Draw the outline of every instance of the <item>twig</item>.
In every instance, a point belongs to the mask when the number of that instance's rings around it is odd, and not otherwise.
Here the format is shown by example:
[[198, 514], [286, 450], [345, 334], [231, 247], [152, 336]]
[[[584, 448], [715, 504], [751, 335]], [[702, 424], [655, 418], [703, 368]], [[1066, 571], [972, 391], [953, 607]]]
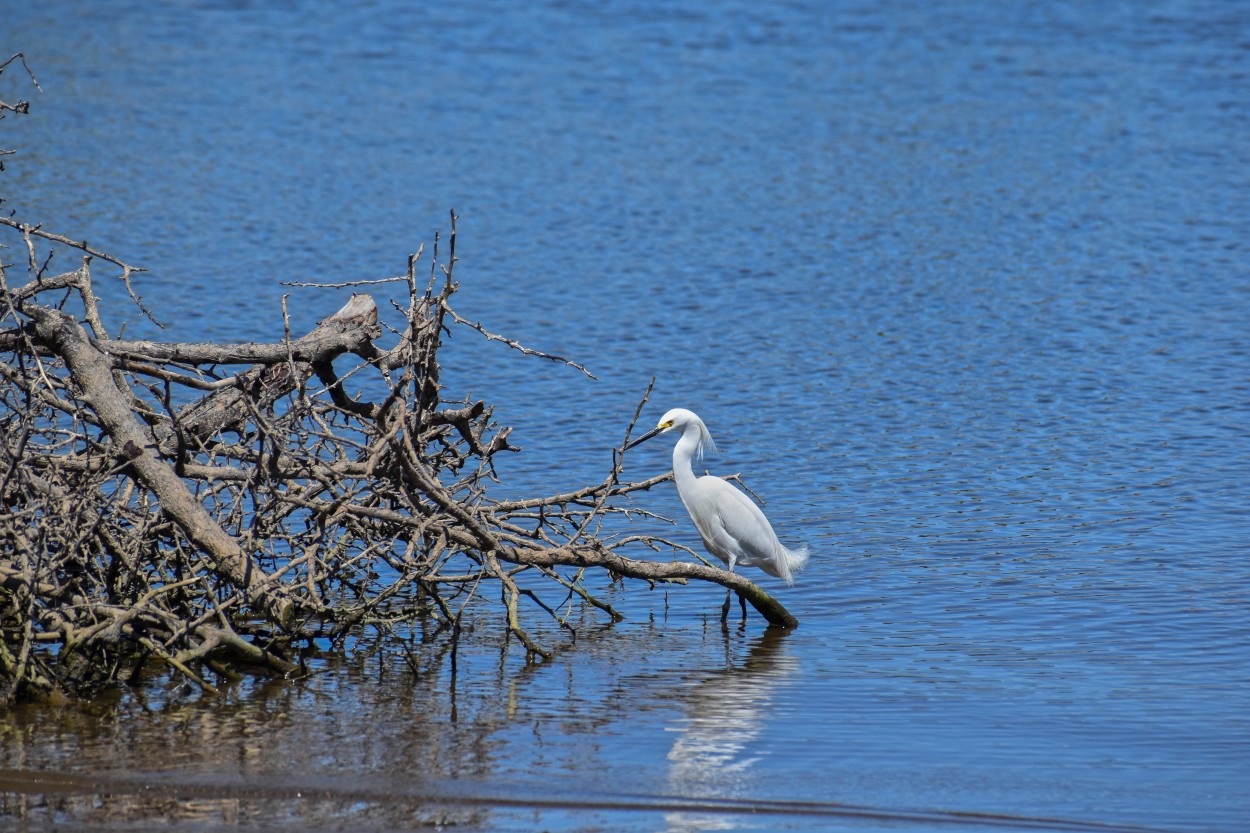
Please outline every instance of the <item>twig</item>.
[[559, 356], [528, 348], [513, 340], [486, 330], [481, 323], [468, 321], [460, 316], [448, 306], [447, 311], [456, 323], [464, 325], [478, 332], [491, 341], [501, 342], [523, 354], [564, 364], [578, 370], [588, 377], [597, 380], [598, 378], [582, 365]]

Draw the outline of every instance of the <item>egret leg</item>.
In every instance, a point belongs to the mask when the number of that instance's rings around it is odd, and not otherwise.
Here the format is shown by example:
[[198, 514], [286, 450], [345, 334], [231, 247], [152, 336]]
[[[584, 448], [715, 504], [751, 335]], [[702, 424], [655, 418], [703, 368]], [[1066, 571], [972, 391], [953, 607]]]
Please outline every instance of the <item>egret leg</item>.
[[731, 606], [731, 591], [727, 589], [726, 597], [721, 609], [721, 619], [722, 623], [727, 622], [728, 616]]
[[738, 593], [738, 599], [740, 604], [742, 615], [742, 620], [746, 622], [747, 616], [747, 604], [745, 596], [741, 593]]

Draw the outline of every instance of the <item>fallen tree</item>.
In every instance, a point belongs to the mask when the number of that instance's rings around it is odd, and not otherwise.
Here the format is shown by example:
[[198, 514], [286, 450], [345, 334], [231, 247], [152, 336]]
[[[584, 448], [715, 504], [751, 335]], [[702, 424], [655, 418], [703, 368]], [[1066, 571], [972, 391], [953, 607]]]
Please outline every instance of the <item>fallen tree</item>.
[[[215, 344], [121, 340], [110, 335], [93, 287], [93, 268], [114, 272], [140, 310], [148, 315], [130, 282], [140, 270], [89, 245], [3, 215], [0, 224], [11, 245], [0, 244], [0, 703], [41, 697], [86, 696], [120, 679], [136, 679], [155, 663], [211, 692], [220, 680], [255, 668], [289, 676], [303, 673], [300, 648], [315, 640], [340, 648], [370, 627], [387, 634], [420, 619], [456, 638], [469, 603], [498, 603], [500, 624], [533, 661], [550, 656], [553, 645], [535, 638], [527, 617], [539, 616], [575, 639], [574, 609], [613, 621], [621, 615], [592, 591], [591, 574], [670, 584], [706, 580], [736, 591], [776, 626], [794, 627], [793, 616], [748, 580], [709, 564], [630, 558], [625, 551], [690, 551], [654, 535], [605, 535], [604, 519], [642, 514], [627, 498], [671, 477], [621, 483], [620, 450], [602, 481], [566, 494], [498, 501], [490, 495], [496, 454], [514, 451], [488, 404], [454, 397], [439, 382], [439, 351], [451, 327], [466, 327], [540, 358], [574, 364], [518, 345], [460, 317], [453, 308], [456, 230], [454, 213], [443, 263], [436, 234], [427, 278], [418, 279], [419, 248], [402, 277], [340, 286], [400, 288], [403, 323], [390, 332], [392, 347], [378, 345], [387, 333], [373, 297], [357, 293], [309, 333], [293, 337], [284, 318], [281, 337], [265, 343]], [[53, 251], [78, 257], [76, 270], [47, 275]]]
[[[750, 581], [708, 564], [626, 558], [626, 547], [682, 548], [653, 536], [598, 537], [603, 517], [640, 511], [616, 499], [657, 485], [670, 475], [622, 484], [619, 457], [602, 482], [569, 493], [522, 500], [491, 500], [494, 455], [513, 450], [486, 402], [450, 399], [439, 383], [438, 352], [449, 326], [471, 326], [452, 309], [455, 225], [449, 259], [436, 267], [421, 287], [413, 255], [401, 284], [407, 288], [406, 327], [392, 348], [381, 349], [377, 304], [359, 293], [309, 333], [268, 343], [232, 345], [113, 340], [103, 324], [92, 287], [92, 262], [104, 258], [127, 282], [136, 270], [107, 255], [5, 217], [0, 219], [33, 253], [42, 240], [88, 252], [76, 271], [43, 277], [33, 256], [27, 258], [28, 281], [11, 286], [12, 265], [0, 271], [0, 570], [0, 696], [89, 692], [154, 658], [208, 690], [207, 668], [228, 676], [246, 665], [299, 674], [296, 645], [316, 637], [338, 643], [367, 626], [391, 627], [426, 616], [451, 631], [458, 627], [468, 599], [487, 597], [483, 585], [498, 585], [503, 625], [532, 658], [550, 656], [523, 625], [522, 603], [572, 630], [559, 610], [575, 602], [613, 620], [620, 615], [587, 588], [587, 568], [653, 583], [715, 582], [740, 593], [773, 624], [793, 627], [793, 617]], [[348, 375], [373, 372], [380, 397], [349, 397], [334, 361], [353, 359]], [[525, 573], [538, 575], [560, 600], [547, 601]]]

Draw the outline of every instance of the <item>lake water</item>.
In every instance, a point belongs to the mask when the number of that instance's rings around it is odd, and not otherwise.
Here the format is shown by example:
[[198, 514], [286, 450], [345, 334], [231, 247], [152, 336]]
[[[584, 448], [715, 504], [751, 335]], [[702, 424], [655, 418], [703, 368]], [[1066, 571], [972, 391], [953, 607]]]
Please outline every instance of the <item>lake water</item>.
[[[524, 451], [501, 464], [502, 492], [535, 495], [599, 481], [651, 376], [658, 380], [643, 422], [677, 405], [699, 412], [722, 448], [711, 470], [742, 473], [786, 542], [810, 544], [813, 559], [793, 590], [761, 577], [803, 624], [790, 634], [720, 622], [717, 587], [611, 590], [627, 621], [593, 629], [541, 667], [496, 644], [488, 617], [452, 656], [444, 641], [414, 642], [411, 660], [375, 651], [302, 683], [249, 683], [211, 700], [180, 689], [127, 693], [88, 708], [15, 710], [0, 717], [0, 804], [14, 829], [220, 829], [403, 829], [439, 824], [466, 830], [949, 830], [1236, 831], [1250, 818], [1250, 83], [1250, 5], [1220, 2], [913, 2], [408, 4], [222, 3], [12, 3], [3, 11], [3, 54], [24, 50], [45, 91], [38, 94], [12, 65], [0, 79], [0, 100], [33, 99], [32, 115], [0, 121], [5, 208], [149, 269], [137, 288], [169, 329], [154, 332], [97, 269], [107, 308], [135, 334], [179, 341], [277, 339], [284, 293], [297, 331], [338, 308], [347, 292], [290, 289], [279, 282], [388, 277], [458, 211], [458, 311], [494, 331], [586, 364], [599, 381], [458, 331], [444, 353], [451, 392], [486, 397]], [[678, 522], [667, 534], [698, 544], [670, 484], [636, 500]], [[670, 445], [660, 439], [630, 453], [629, 477], [665, 472]]]

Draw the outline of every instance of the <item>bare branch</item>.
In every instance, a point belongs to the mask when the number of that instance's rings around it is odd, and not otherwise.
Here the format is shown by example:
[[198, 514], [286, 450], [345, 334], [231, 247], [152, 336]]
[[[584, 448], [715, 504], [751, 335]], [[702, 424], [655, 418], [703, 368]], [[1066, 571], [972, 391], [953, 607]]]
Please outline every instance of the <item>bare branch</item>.
[[571, 361], [563, 357], [528, 348], [516, 341], [494, 333], [487, 331], [480, 322], [471, 322], [461, 317], [449, 307], [447, 312], [455, 322], [466, 326], [478, 332], [491, 341], [501, 342], [514, 349], [526, 355], [545, 359], [567, 365], [578, 370], [591, 379], [598, 379], [589, 370], [582, 365]]

